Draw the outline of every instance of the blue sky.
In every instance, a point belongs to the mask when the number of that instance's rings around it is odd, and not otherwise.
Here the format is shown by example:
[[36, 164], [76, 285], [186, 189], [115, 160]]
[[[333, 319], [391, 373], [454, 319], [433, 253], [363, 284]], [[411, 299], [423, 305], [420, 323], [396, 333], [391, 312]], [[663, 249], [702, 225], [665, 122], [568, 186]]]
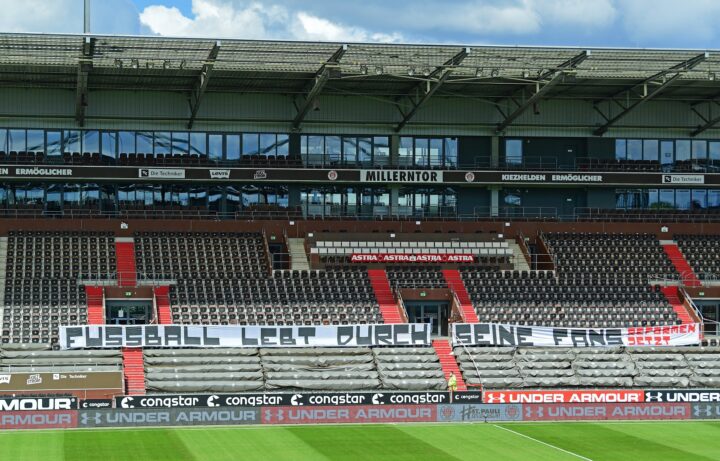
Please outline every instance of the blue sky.
[[[437, 43], [477, 44], [540, 45], [720, 49], [720, 0], [357, 0], [92, 0], [92, 33], [102, 33], [229, 38]], [[1, 0], [0, 32], [82, 32], [82, 0]]]

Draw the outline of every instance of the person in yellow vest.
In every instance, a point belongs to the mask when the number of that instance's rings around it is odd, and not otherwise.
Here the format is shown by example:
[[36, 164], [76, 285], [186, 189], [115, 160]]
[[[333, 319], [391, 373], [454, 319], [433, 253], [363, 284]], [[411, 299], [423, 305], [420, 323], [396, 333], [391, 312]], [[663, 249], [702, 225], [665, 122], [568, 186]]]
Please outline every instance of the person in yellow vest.
[[454, 372], [451, 371], [450, 375], [447, 382], [448, 389], [450, 392], [450, 401], [452, 402], [453, 398], [453, 394], [457, 391], [457, 379], [454, 373]]

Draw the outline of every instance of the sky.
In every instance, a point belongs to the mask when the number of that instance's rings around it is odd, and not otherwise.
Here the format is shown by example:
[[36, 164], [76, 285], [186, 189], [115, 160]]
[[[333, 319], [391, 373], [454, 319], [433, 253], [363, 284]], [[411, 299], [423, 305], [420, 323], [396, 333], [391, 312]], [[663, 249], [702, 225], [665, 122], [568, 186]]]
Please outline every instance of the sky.
[[[103, 34], [151, 35], [191, 37], [257, 39], [308, 40], [343, 42], [447, 43], [467, 45], [516, 45], [720, 49], [720, 0], [305, 0], [91, 0], [91, 33]], [[83, 33], [83, 0], [0, 0], [0, 32]]]

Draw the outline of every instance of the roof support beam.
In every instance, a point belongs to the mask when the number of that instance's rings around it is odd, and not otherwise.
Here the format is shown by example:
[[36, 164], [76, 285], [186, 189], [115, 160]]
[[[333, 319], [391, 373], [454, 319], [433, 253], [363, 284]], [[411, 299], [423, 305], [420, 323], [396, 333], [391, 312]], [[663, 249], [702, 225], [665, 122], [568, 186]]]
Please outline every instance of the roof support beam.
[[[453, 67], [460, 65], [464, 59], [470, 54], [470, 48], [463, 48], [463, 49], [428, 75], [428, 80], [420, 83], [416, 88], [419, 89], [426, 85], [426, 92], [417, 103], [414, 103], [412, 108], [408, 113], [404, 115], [402, 119], [395, 128], [395, 132], [400, 132], [416, 114], [419, 110], [436, 92], [445, 82], [452, 72]], [[432, 85], [431, 81], [438, 77], [436, 82]]]
[[204, 95], [211, 76], [213, 71], [214, 65], [220, 49], [221, 43], [220, 41], [216, 41], [209, 53], [207, 59], [203, 65], [190, 98], [190, 107], [191, 113], [187, 125], [187, 129], [192, 129]]
[[[709, 53], [704, 53], [678, 64], [667, 70], [654, 75], [640, 83], [647, 92], [647, 85], [655, 82], [657, 78], [665, 78], [668, 74], [675, 73], [672, 77], [666, 79], [653, 90], [647, 93], [640, 99], [629, 105], [614, 117], [607, 121], [592, 133], [596, 136], [602, 136], [615, 124], [635, 109], [659, 95], [666, 90], [678, 80], [682, 75], [683, 71], [690, 70], [705, 60], [709, 57]], [[638, 86], [636, 85], [625, 91], [629, 91]]]
[[[565, 72], [575, 68], [590, 56], [590, 51], [584, 51], [569, 59], [561, 64], [556, 68], [539, 75], [538, 81], [535, 84], [536, 89], [535, 93], [521, 104], [496, 127], [496, 133], [502, 133], [509, 126], [530, 107], [532, 106], [540, 99], [551, 89], [561, 81]], [[539, 86], [543, 81], [545, 82], [544, 86]]]
[[698, 112], [693, 107], [693, 111], [705, 122], [703, 125], [698, 126], [695, 130], [690, 133], [690, 137], [695, 137], [707, 130], [712, 128], [720, 122], [720, 115], [710, 118], [705, 118]]
[[86, 110], [88, 103], [88, 75], [93, 66], [93, 58], [95, 42], [95, 38], [84, 36], [81, 55], [78, 60], [77, 70], [76, 85], [75, 112], [75, 120], [79, 127], [83, 127], [85, 122]]
[[315, 101], [323, 89], [330, 77], [331, 69], [333, 66], [338, 64], [348, 49], [348, 45], [344, 44], [322, 65], [316, 73], [312, 86], [308, 92], [304, 102], [300, 107], [292, 123], [292, 130], [298, 130], [307, 114], [313, 106]]

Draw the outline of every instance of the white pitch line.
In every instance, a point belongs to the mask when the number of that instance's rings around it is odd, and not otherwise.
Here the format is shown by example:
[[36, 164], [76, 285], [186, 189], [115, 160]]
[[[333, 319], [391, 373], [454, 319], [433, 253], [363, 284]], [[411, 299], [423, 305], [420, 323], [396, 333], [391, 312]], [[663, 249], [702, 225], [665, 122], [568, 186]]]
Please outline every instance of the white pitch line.
[[592, 459], [582, 456], [578, 454], [540, 440], [526, 435], [516, 431], [503, 427], [496, 424], [493, 424], [494, 427], [504, 430], [524, 438], [528, 439], [546, 446], [560, 451], [583, 460], [588, 461], [593, 461]]

